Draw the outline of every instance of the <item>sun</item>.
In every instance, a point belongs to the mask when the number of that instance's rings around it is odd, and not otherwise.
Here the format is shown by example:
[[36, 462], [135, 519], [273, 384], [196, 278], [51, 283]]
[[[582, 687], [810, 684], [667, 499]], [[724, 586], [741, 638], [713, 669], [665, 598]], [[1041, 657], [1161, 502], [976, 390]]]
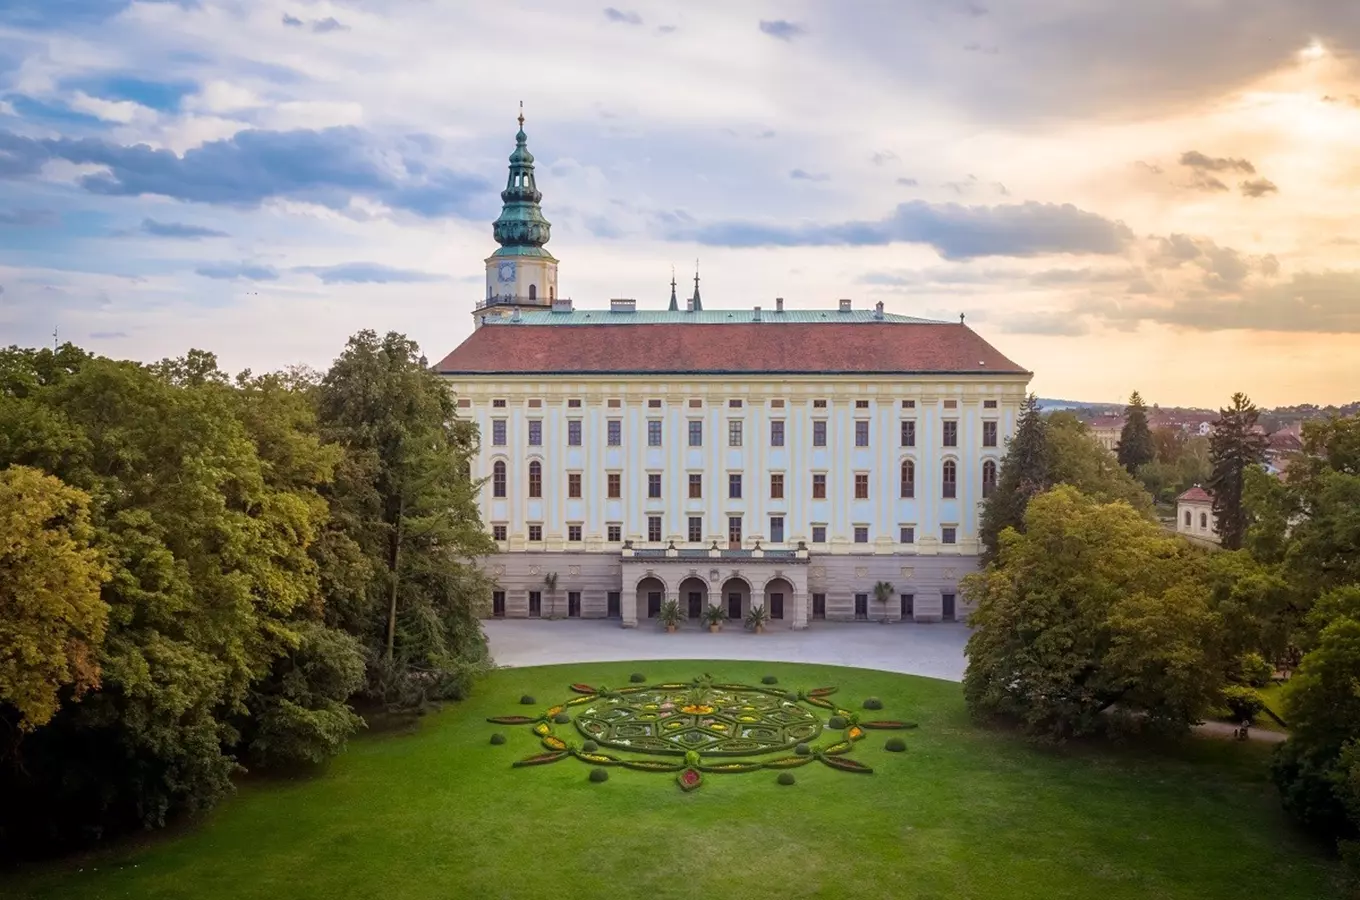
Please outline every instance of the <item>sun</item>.
[[1300, 56], [1304, 59], [1310, 61], [1321, 59], [1327, 55], [1326, 49], [1318, 39], [1314, 38], [1308, 45], [1299, 52]]

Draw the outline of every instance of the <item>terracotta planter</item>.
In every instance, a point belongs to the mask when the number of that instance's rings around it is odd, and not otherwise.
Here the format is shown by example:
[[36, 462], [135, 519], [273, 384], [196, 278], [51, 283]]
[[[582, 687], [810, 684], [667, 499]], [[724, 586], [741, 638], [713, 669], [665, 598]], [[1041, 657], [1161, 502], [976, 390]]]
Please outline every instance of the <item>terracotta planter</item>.
[[712, 633], [716, 633], [721, 630], [721, 626], [718, 624], [709, 624], [709, 631]]
[[753, 631], [757, 634], [763, 633], [764, 629], [764, 624], [756, 624]]
[[665, 627], [667, 633], [675, 633], [677, 629], [677, 626], [673, 624], [667, 624]]

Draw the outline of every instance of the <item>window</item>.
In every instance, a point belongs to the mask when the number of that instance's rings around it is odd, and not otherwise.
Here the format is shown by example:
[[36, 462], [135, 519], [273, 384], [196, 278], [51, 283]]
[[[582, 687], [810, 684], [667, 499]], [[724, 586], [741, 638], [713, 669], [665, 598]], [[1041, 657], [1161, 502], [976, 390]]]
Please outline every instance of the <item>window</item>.
[[910, 460], [903, 460], [900, 467], [900, 498], [914, 498], [914, 483], [915, 479], [914, 466], [914, 461]]
[[869, 400], [855, 400], [855, 408], [860, 409], [869, 409]]
[[783, 447], [785, 444], [785, 424], [783, 420], [773, 420], [770, 424], [770, 445], [773, 447]]
[[956, 526], [942, 526], [942, 543], [951, 545], [956, 543]]
[[580, 499], [582, 495], [582, 478], [581, 473], [568, 473], [568, 497], [572, 499]]
[[1187, 528], [1191, 527], [1192, 523], [1192, 516], [1191, 511], [1187, 510], [1184, 515], [1184, 523]]
[[812, 543], [821, 544], [826, 542], [826, 526], [822, 525], [814, 525], [812, 528]]
[[867, 473], [856, 473], [854, 477], [854, 495], [855, 499], [863, 500], [869, 498], [869, 477]]
[[662, 539], [662, 516], [648, 516], [648, 541], [653, 542], [660, 542]]
[[492, 423], [492, 442], [493, 446], [507, 446], [507, 423], [505, 419], [495, 419]]
[[579, 618], [581, 615], [581, 591], [569, 591], [567, 594], [567, 601], [568, 609], [567, 613], [568, 617], [574, 617]]
[[662, 399], [648, 399], [648, 408], [657, 409], [662, 408]]
[[533, 284], [529, 285], [529, 289], [528, 300], [536, 300], [536, 285]]
[[812, 615], [814, 619], [825, 619], [826, 613], [826, 595], [823, 593], [814, 593], [812, 596], [812, 602], [813, 608]]
[[542, 420], [528, 420], [528, 446], [542, 446]]
[[688, 423], [688, 445], [692, 447], [698, 447], [702, 446], [703, 423], [701, 420], [690, 420]]
[[854, 595], [854, 616], [857, 621], [867, 621], [868, 617], [868, 605], [869, 595], [866, 593], [858, 593]]
[[582, 542], [582, 526], [578, 524], [570, 524], [568, 527], [568, 542]]
[[607, 594], [607, 617], [612, 618], [619, 618], [621, 615], [621, 592], [617, 591], [609, 591]]
[[769, 540], [773, 543], [782, 543], [784, 540], [784, 516], [772, 516], [770, 519], [770, 527]]
[[499, 542], [503, 542], [507, 540], [507, 526], [503, 524], [493, 525], [493, 539]]
[[950, 399], [943, 402], [943, 407], [946, 409], [957, 409], [957, 400]]
[[493, 399], [492, 404], [493, 408], [506, 408], [508, 402], [504, 399]]
[[729, 420], [729, 447], [741, 447], [743, 435], [743, 424], [741, 420]]
[[785, 401], [782, 399], [772, 399], [769, 404], [771, 408], [777, 408], [781, 409], [785, 408]]
[[691, 408], [703, 408], [703, 400], [698, 398], [688, 400], [688, 406]]
[[997, 447], [997, 423], [993, 421], [983, 422], [983, 447]]
[[854, 526], [854, 542], [860, 544], [867, 544], [869, 540], [869, 530], [867, 526]]
[[649, 473], [647, 477], [648, 481], [648, 491], [647, 495], [649, 499], [659, 499], [662, 495], [662, 488], [661, 475], [658, 473]]
[[648, 445], [658, 447], [662, 445], [662, 420], [652, 419], [647, 423]]
[[582, 405], [582, 401], [578, 398], [571, 398], [573, 399], [568, 399], [567, 404], [568, 408], [580, 408]]
[[504, 617], [506, 614], [506, 592], [502, 591], [493, 591], [493, 617]]
[[956, 497], [956, 493], [957, 467], [955, 461], [949, 460], [943, 464], [942, 479], [943, 497], [947, 499], [951, 499]]
[[701, 543], [703, 540], [703, 521], [702, 517], [693, 516], [688, 518], [688, 540], [692, 543]]
[[507, 486], [506, 463], [498, 459], [493, 466], [493, 497], [498, 498], [505, 498], [507, 495]]
[[771, 499], [784, 499], [784, 477], [783, 473], [772, 473], [770, 477], [770, 495]]
[[609, 523], [607, 526], [607, 541], [616, 543], [622, 541], [621, 532], [621, 524], [617, 523]]
[[857, 420], [855, 423], [855, 445], [858, 447], [869, 447], [869, 422], [866, 420]]
[[612, 398], [607, 400], [607, 408], [616, 409], [621, 408], [622, 404], [621, 400], [616, 398]]
[[702, 474], [696, 473], [691, 473], [688, 477], [688, 497], [692, 499], [702, 499], [702, 483], [703, 479]]
[[813, 499], [826, 499], [826, 475], [823, 473], [815, 473], [813, 476]]
[[540, 462], [536, 460], [530, 463], [529, 470], [529, 498], [542, 498], [542, 466]]
[[914, 526], [906, 525], [900, 526], [899, 542], [903, 544], [914, 544], [915, 540], [915, 531]]
[[943, 422], [943, 446], [948, 447], [957, 447], [958, 423], [956, 420], [947, 420]]
[[901, 423], [901, 438], [900, 442], [902, 447], [914, 447], [916, 444], [916, 424], [915, 420], [903, 420]]
[[815, 420], [813, 423], [813, 447], [825, 447], [827, 442], [827, 424], [825, 420]]
[[996, 488], [997, 478], [997, 466], [995, 461], [988, 460], [984, 462], [982, 469], [982, 495], [984, 499], [990, 497]]
[[607, 420], [607, 444], [610, 446], [621, 446], [621, 420], [615, 419]]
[[812, 404], [813, 408], [826, 408], [827, 401], [824, 399], [817, 399], [819, 400], [814, 400]]
[[578, 419], [568, 420], [567, 442], [569, 446], [580, 446], [582, 443], [582, 422]]
[[729, 473], [729, 498], [738, 499], [742, 498], [742, 475], [739, 473]]
[[542, 542], [542, 528], [541, 524], [532, 524], [528, 526], [528, 540], [531, 542]]
[[902, 400], [901, 407], [905, 409], [914, 409], [916, 405], [915, 400]]
[[730, 516], [728, 521], [729, 527], [729, 544], [735, 547], [740, 547], [742, 540], [742, 516]]
[[1201, 529], [1207, 529], [1207, 513], [1201, 512], [1200, 515], [1200, 520], [1199, 524]]
[[996, 409], [998, 404], [996, 400], [983, 400], [983, 409]]
[[730, 408], [742, 408], [744, 402], [740, 399], [730, 399], [728, 404]]
[[621, 473], [613, 472], [607, 474], [607, 499], [619, 499], [621, 496]]
[[530, 591], [528, 594], [528, 615], [531, 617], [541, 617], [541, 612], [542, 602], [541, 591]]

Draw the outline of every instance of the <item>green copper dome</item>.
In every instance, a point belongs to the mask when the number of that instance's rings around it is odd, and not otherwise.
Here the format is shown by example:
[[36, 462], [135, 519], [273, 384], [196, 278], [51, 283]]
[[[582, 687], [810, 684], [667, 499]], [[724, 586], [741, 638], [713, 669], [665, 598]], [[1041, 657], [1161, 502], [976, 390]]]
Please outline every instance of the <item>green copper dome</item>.
[[506, 189], [502, 191], [503, 210], [493, 225], [493, 237], [501, 246], [492, 256], [533, 256], [551, 259], [551, 254], [542, 247], [550, 239], [550, 224], [543, 215], [539, 205], [543, 195], [536, 188], [532, 153], [527, 148], [527, 137], [523, 129], [523, 114], [519, 118], [520, 128], [516, 136], [516, 147], [509, 158], [510, 165]]

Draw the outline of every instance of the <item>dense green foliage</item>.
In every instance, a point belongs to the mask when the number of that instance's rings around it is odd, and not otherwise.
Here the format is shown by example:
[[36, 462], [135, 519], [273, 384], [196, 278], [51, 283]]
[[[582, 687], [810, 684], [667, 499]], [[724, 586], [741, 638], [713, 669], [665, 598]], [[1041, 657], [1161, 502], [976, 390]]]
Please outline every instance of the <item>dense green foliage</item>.
[[[11, 488], [31, 471], [44, 475], [21, 489], [27, 551], [0, 554], [0, 594], [9, 605], [14, 578], [24, 614], [0, 629], [0, 660], [33, 659], [25, 692], [5, 681], [0, 693], [0, 854], [20, 854], [89, 842], [129, 828], [162, 826], [171, 815], [209, 808], [230, 790], [240, 766], [321, 762], [335, 753], [362, 723], [348, 703], [361, 690], [387, 698], [461, 693], [486, 650], [474, 616], [482, 585], [464, 559], [483, 550], [466, 464], [476, 434], [455, 418], [448, 392], [403, 338], [358, 335], [323, 380], [299, 372], [229, 378], [206, 352], [148, 366], [92, 356], [76, 348], [0, 351], [0, 475]], [[25, 553], [46, 546], [48, 573], [65, 572], [62, 593], [41, 597], [24, 586]], [[12, 520], [18, 499], [0, 493], [0, 519]], [[402, 534], [394, 567], [393, 533]]]
[[1259, 412], [1246, 396], [1240, 392], [1233, 395], [1231, 405], [1221, 410], [1210, 437], [1212, 473], [1208, 486], [1213, 498], [1213, 512], [1221, 546], [1230, 550], [1240, 549], [1245, 541], [1248, 523], [1246, 508], [1243, 502], [1247, 472], [1259, 469], [1264, 460], [1267, 443], [1266, 436], [1253, 430], [1258, 424]]
[[1032, 497], [1051, 487], [1046, 424], [1034, 394], [1029, 394], [1022, 406], [1015, 433], [1008, 441], [1000, 469], [996, 488], [982, 506], [979, 522], [979, 539], [982, 545], [982, 562], [989, 562], [997, 554], [1000, 534], [1007, 528], [1022, 528], [1026, 506]]
[[1157, 503], [1170, 506], [1182, 492], [1193, 486], [1206, 484], [1212, 474], [1209, 441], [1206, 437], [1188, 435], [1179, 429], [1158, 428], [1151, 431], [1155, 457], [1140, 467], [1136, 473], [1139, 480]]
[[1154, 459], [1156, 452], [1147, 417], [1147, 409], [1139, 393], [1134, 390], [1125, 411], [1125, 420], [1117, 446], [1117, 457], [1119, 462], [1130, 475], [1136, 475], [1140, 468]]

